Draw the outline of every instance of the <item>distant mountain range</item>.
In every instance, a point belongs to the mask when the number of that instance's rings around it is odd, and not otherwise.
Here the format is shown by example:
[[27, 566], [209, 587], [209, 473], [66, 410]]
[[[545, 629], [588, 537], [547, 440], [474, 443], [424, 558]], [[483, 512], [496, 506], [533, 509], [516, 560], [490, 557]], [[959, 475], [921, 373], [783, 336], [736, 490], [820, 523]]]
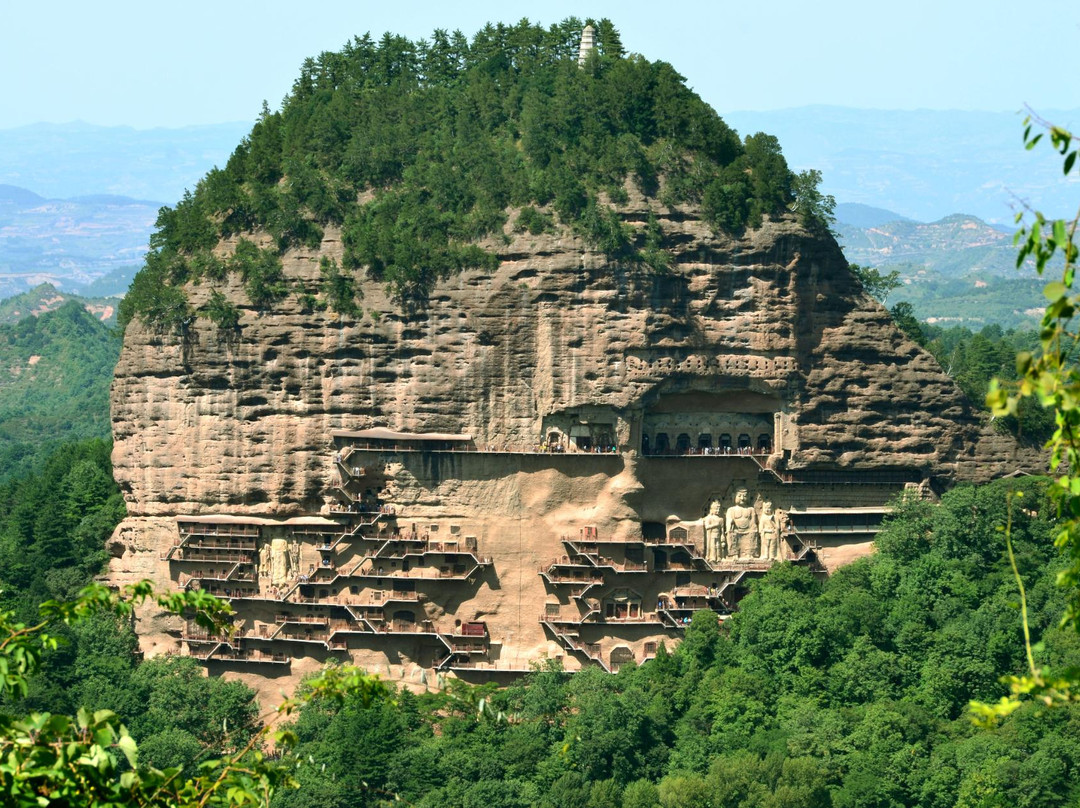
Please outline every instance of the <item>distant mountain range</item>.
[[[88, 195], [64, 199], [47, 199], [25, 188], [0, 184], [0, 298], [20, 293], [44, 283], [71, 291], [104, 296], [124, 293], [137, 266], [141, 264], [161, 203], [103, 194]], [[106, 279], [118, 273], [122, 280], [110, 285]]]
[[32, 289], [0, 301], [0, 325], [15, 324], [31, 316], [36, 316], [55, 311], [70, 301], [75, 301], [97, 320], [108, 326], [116, 325], [119, 299], [115, 298], [82, 296], [58, 291], [52, 284], [44, 283]]
[[65, 124], [37, 124], [0, 131], [0, 183], [33, 189], [37, 193], [50, 198], [66, 198], [103, 194], [111, 194], [138, 199], [164, 200], [172, 205], [215, 165], [222, 166], [254, 122], [238, 122], [180, 128], [139, 130], [128, 127], [107, 127], [74, 122]]
[[1042, 313], [1044, 280], [1038, 277], [1030, 265], [1017, 270], [1011, 229], [989, 224], [971, 215], [953, 214], [931, 223], [916, 222], [885, 209], [856, 204], [837, 204], [835, 231], [848, 262], [874, 267], [886, 274], [896, 269], [903, 284], [888, 297], [889, 306], [901, 301], [910, 302], [918, 318], [932, 323], [965, 325], [974, 329], [993, 322], [1006, 327], [1035, 327]]
[[836, 206], [835, 213], [836, 219], [840, 226], [860, 228], [878, 226], [899, 221], [913, 221], [901, 215], [892, 211], [881, 208], [859, 203], [838, 202]]
[[1016, 276], [1016, 250], [1013, 245], [1012, 233], [1000, 227], [989, 225], [977, 217], [963, 214], [952, 214], [929, 224], [899, 217], [860, 226], [853, 225], [841, 219], [842, 208], [837, 217], [838, 240], [850, 262], [879, 268], [892, 265], [919, 266], [922, 273], [933, 272], [949, 278], [971, 274]]
[[[1014, 211], [1022, 199], [1048, 215], [1075, 215], [1078, 202], [1076, 184], [1063, 182], [1060, 158], [1042, 146], [1029, 153], [1022, 145], [1022, 112], [905, 111], [860, 109], [825, 106], [811, 106], [765, 112], [722, 112], [722, 117], [742, 135], [763, 131], [777, 136], [790, 165], [797, 170], [816, 168], [823, 172], [823, 190], [841, 200], [894, 210], [919, 221], [932, 222], [960, 210], [990, 223], [1012, 224]], [[1038, 111], [1044, 118], [1062, 126], [1080, 129], [1080, 109]]]

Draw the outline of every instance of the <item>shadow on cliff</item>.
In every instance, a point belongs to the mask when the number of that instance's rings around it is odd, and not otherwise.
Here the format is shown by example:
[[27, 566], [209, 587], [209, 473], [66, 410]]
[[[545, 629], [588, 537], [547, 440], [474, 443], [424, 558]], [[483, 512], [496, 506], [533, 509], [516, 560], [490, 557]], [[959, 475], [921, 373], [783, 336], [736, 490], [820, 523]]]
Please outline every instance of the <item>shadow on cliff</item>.
[[584, 478], [596, 475], [613, 476], [623, 471], [624, 460], [620, 454], [593, 454], [587, 453], [541, 454], [505, 452], [420, 452], [399, 454], [394, 457], [395, 462], [400, 462], [424, 485], [434, 487], [448, 480], [496, 481], [515, 473], [529, 474], [550, 471], [556, 471], [568, 478]]

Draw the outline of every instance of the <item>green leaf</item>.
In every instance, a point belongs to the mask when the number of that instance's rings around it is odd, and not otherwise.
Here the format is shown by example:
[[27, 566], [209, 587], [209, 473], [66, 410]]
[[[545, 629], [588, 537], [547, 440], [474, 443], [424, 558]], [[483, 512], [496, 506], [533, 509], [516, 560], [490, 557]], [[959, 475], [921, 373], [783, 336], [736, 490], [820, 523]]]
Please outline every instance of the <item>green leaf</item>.
[[1059, 219], [1054, 221], [1052, 226], [1053, 238], [1054, 242], [1060, 247], [1064, 245], [1067, 241], [1066, 230], [1066, 226], [1064, 221]]
[[1068, 175], [1076, 161], [1077, 155], [1077, 151], [1074, 150], [1067, 155], [1064, 162], [1063, 174]]
[[1067, 294], [1067, 287], [1061, 282], [1055, 281], [1046, 285], [1043, 291], [1044, 296], [1051, 301], [1058, 301]]
[[118, 739], [117, 744], [129, 764], [133, 767], [137, 766], [137, 745], [135, 741], [130, 735], [124, 734]]
[[1026, 375], [1030, 369], [1033, 361], [1033, 357], [1031, 353], [1025, 351], [1017, 353], [1016, 362], [1017, 375], [1021, 376]]

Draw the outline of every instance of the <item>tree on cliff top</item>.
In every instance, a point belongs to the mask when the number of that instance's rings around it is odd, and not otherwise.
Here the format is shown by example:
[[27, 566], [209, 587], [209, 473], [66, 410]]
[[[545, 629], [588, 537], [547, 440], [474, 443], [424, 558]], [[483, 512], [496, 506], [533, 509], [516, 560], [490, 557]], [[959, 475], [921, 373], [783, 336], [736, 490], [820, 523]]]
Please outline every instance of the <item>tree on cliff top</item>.
[[[579, 68], [577, 52], [583, 21], [573, 17], [548, 28], [529, 23], [487, 25], [469, 41], [459, 32], [435, 31], [430, 39], [416, 42], [394, 35], [356, 37], [340, 51], [308, 59], [279, 111], [267, 109], [222, 169], [215, 168], [174, 207], [161, 209], [147, 262], [121, 312], [124, 323], [136, 317], [168, 331], [192, 316], [175, 290], [186, 282], [219, 279], [222, 262], [209, 254], [220, 239], [260, 231], [273, 237], [275, 256], [296, 245], [318, 247], [326, 225], [341, 226], [345, 251], [344, 269], [384, 281], [402, 305], [421, 305], [435, 282], [466, 267], [491, 266], [496, 258], [475, 243], [488, 236], [502, 237], [508, 210], [537, 205], [618, 260], [648, 263], [641, 251], [648, 234], [622, 223], [609, 206], [627, 200], [627, 182], [668, 205], [699, 204], [716, 230], [738, 231], [794, 206], [797, 179], [789, 170], [775, 138], [759, 134], [742, 141], [669, 64], [624, 54], [617, 32], [608, 19], [597, 22], [598, 47]], [[245, 272], [252, 261], [267, 262], [265, 256], [243, 256], [225, 264], [225, 270]], [[260, 290], [248, 288], [257, 305], [273, 304]], [[804, 213], [813, 216], [812, 195], [803, 187]], [[319, 289], [294, 289], [300, 295], [322, 294]]]

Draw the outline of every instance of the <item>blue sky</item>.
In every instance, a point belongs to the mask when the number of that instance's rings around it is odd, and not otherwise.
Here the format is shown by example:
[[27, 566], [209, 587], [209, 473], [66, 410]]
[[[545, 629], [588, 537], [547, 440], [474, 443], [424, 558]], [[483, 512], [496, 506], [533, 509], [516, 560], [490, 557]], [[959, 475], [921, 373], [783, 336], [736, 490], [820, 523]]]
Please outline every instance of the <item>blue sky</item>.
[[471, 34], [486, 21], [515, 21], [524, 16], [548, 24], [571, 15], [612, 18], [628, 50], [671, 62], [716, 110], [768, 110], [818, 104], [887, 109], [1017, 110], [1026, 101], [1038, 110], [1079, 107], [1074, 49], [1080, 38], [1080, 2], [1049, 0], [1028, 7], [1000, 0], [925, 0], [727, 2], [540, 2], [307, 2], [241, 2], [190, 0], [184, 3], [2, 0], [0, 21], [0, 129], [42, 121], [73, 121], [144, 128], [252, 120], [266, 98], [274, 108], [288, 90], [304, 57], [338, 49], [356, 33], [391, 31], [419, 39], [438, 26]]

